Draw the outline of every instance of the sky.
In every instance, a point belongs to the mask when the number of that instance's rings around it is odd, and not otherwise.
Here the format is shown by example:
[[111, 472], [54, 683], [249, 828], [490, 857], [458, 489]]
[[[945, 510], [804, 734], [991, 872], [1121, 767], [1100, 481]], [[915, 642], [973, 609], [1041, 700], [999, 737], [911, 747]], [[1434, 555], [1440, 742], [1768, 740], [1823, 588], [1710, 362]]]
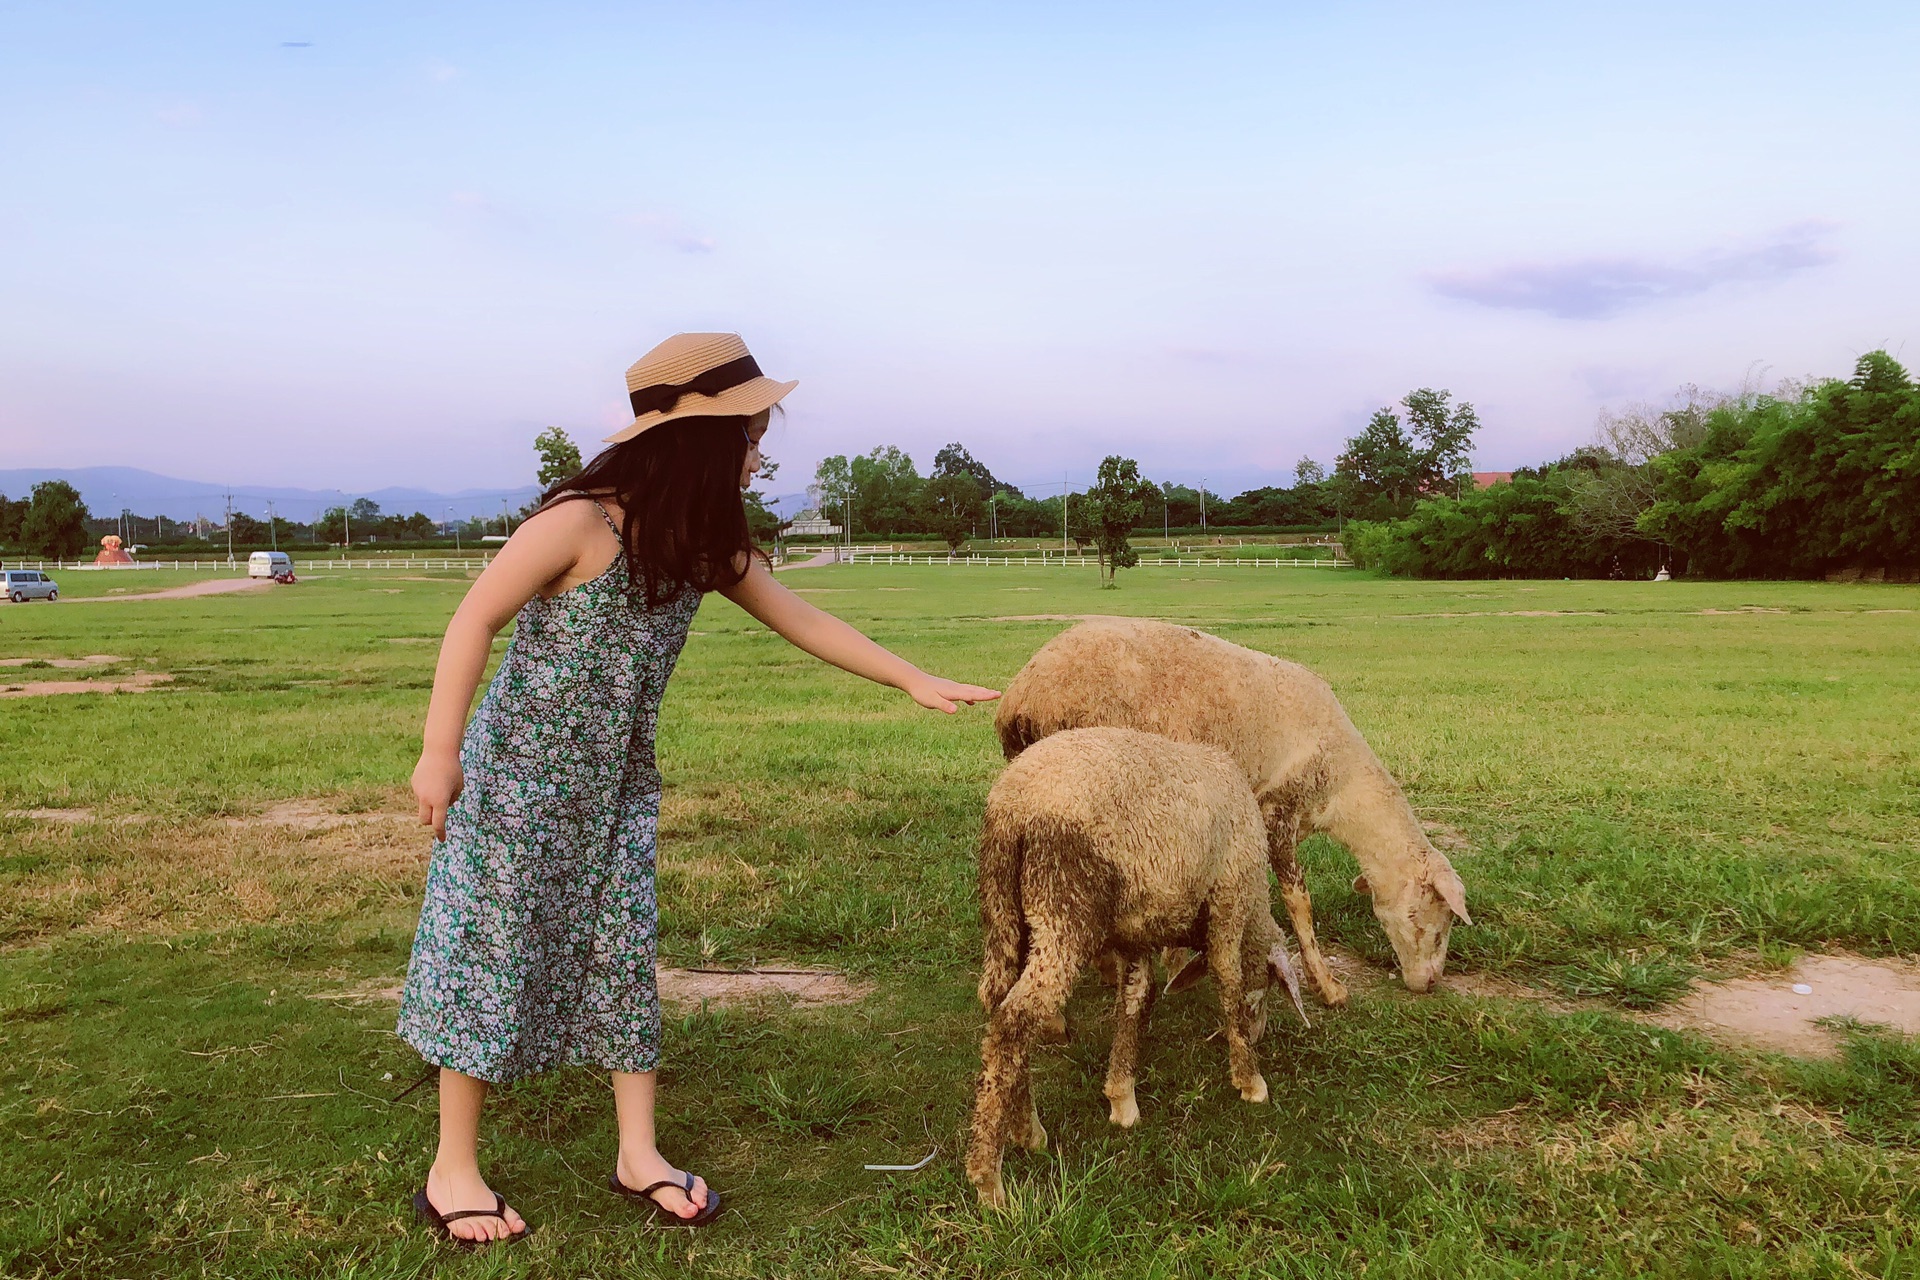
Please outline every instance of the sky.
[[697, 4], [0, 3], [0, 455], [7, 467], [121, 465], [232, 482], [346, 489], [507, 487], [532, 479], [532, 436], [554, 423], [588, 446], [625, 423], [625, 366], [675, 330], [738, 330], [771, 376], [800, 379], [770, 442], [777, 493], [802, 490], [819, 457], [897, 443], [925, 470], [949, 440], [1036, 494], [1085, 483], [1104, 454], [1134, 456], [1148, 475], [1223, 490], [1285, 481], [1303, 455], [1328, 464], [1373, 411], [1424, 385], [1449, 389], [1480, 414], [1475, 467], [1509, 470], [1589, 441], [1602, 408], [1784, 377], [1844, 375], [1865, 350], [1920, 356], [1916, 47], [1920, 7], [1909, 4], [1128, 4], [701, 3]]

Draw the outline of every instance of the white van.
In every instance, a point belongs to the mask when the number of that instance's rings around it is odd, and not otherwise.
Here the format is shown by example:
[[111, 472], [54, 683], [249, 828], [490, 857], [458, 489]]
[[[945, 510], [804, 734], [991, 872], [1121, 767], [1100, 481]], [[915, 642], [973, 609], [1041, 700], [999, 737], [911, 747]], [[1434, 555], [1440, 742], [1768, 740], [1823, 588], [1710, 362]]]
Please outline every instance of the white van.
[[257, 551], [250, 554], [248, 562], [248, 577], [253, 578], [265, 577], [269, 578], [293, 572], [293, 563], [289, 554], [275, 551]]

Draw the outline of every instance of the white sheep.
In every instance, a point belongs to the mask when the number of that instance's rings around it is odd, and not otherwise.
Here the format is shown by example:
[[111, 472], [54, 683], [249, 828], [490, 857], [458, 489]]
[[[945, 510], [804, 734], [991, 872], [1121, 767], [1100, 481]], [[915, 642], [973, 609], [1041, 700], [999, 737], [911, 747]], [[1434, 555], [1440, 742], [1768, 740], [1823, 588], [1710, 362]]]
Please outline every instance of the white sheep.
[[1031, 1096], [1029, 1057], [1033, 1043], [1063, 1010], [1079, 971], [1104, 954], [1115, 953], [1122, 963], [1106, 1091], [1112, 1122], [1127, 1128], [1139, 1119], [1134, 1077], [1141, 1030], [1152, 996], [1149, 953], [1165, 945], [1188, 946], [1202, 952], [1169, 989], [1212, 975], [1223, 1009], [1232, 1081], [1249, 1103], [1269, 1096], [1252, 1047], [1264, 1026], [1264, 997], [1272, 974], [1282, 978], [1299, 1010], [1299, 982], [1270, 907], [1266, 880], [1265, 833], [1257, 803], [1237, 764], [1217, 750], [1124, 729], [1095, 728], [1061, 732], [1026, 750], [999, 778], [988, 795], [977, 868], [986, 954], [978, 995], [989, 1016], [967, 1162], [968, 1175], [986, 1204], [1002, 1206], [1001, 1153], [1008, 1140], [1039, 1150], [1047, 1141]]
[[1432, 847], [1400, 788], [1366, 744], [1325, 682], [1303, 667], [1183, 626], [1138, 619], [1110, 618], [1084, 622], [1058, 635], [1038, 651], [1009, 685], [997, 709], [996, 730], [1009, 760], [1057, 731], [1090, 726], [1119, 726], [1217, 747], [1235, 759], [1255, 791], [1266, 822], [1269, 855], [1309, 979], [1327, 1005], [1345, 1005], [1348, 995], [1325, 962], [1312, 928], [1311, 903], [1294, 851], [1308, 832], [1326, 832], [1347, 846], [1363, 869], [1354, 888], [1372, 894], [1372, 906], [1395, 951], [1405, 985], [1415, 993], [1430, 990], [1443, 973], [1452, 918], [1470, 923], [1462, 881], [1444, 856]]

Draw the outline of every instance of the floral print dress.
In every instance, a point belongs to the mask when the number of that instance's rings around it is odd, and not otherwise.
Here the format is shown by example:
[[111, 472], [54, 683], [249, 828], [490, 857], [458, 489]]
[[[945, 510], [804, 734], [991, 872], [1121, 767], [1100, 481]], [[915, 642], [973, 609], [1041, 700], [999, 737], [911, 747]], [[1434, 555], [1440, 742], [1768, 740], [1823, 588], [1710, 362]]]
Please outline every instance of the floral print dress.
[[655, 844], [661, 784], [653, 746], [661, 697], [701, 597], [689, 586], [651, 610], [630, 584], [624, 553], [599, 578], [548, 599], [534, 597], [523, 608], [504, 658], [465, 733], [461, 753], [464, 788], [447, 813], [444, 839], [435, 842], [399, 1017], [398, 1034], [432, 1063], [500, 1084], [559, 1065], [582, 1064], [626, 1072], [652, 1071], [658, 1062], [660, 1015], [655, 976], [656, 939]]

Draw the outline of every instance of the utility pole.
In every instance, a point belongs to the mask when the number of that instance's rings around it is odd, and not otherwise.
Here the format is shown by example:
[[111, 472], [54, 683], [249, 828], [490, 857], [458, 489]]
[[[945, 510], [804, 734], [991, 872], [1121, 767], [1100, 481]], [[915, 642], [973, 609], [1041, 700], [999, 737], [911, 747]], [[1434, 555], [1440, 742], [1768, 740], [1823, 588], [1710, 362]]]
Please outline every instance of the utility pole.
[[345, 550], [350, 551], [351, 545], [350, 511], [346, 496], [343, 491], [336, 491], [342, 498], [342, 504], [341, 508], [343, 516], [344, 546]]
[[275, 506], [273, 500], [267, 502], [269, 515], [270, 545], [271, 549], [277, 552], [277, 536]]
[[226, 526], [228, 561], [230, 567], [233, 563], [232, 528], [232, 494], [230, 490], [225, 496], [226, 506]]
[[510, 528], [508, 512], [508, 500], [502, 497], [503, 527], [503, 535], [510, 535]]
[[456, 543], [456, 553], [460, 553], [460, 537], [459, 526], [454, 520], [454, 514], [453, 510], [450, 506], [447, 508], [448, 522], [453, 531]]
[[1206, 508], [1206, 479], [1203, 475], [1200, 493], [1200, 505], [1203, 539], [1207, 531]]
[[1070, 479], [1069, 474], [1063, 471], [1063, 494], [1062, 498], [1063, 510], [1063, 563], [1068, 551], [1068, 529], [1069, 523], [1068, 508], [1070, 489]]

